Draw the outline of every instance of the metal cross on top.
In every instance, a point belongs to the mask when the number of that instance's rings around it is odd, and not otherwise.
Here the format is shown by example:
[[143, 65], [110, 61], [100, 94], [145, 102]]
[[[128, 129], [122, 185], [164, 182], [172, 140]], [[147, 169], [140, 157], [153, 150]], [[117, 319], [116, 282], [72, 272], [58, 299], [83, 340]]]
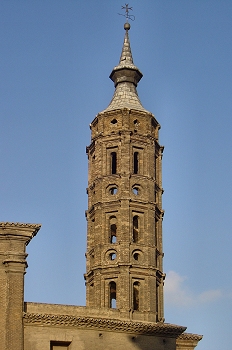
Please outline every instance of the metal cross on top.
[[135, 16], [134, 15], [130, 15], [129, 12], [129, 11], [133, 11], [133, 8], [128, 6], [130, 5], [128, 4], [124, 4], [126, 5], [121, 7], [124, 11], [125, 9], [125, 15], [121, 14], [119, 14], [125, 17], [126, 17], [127, 21], [127, 23], [129, 19], [133, 21], [135, 20]]

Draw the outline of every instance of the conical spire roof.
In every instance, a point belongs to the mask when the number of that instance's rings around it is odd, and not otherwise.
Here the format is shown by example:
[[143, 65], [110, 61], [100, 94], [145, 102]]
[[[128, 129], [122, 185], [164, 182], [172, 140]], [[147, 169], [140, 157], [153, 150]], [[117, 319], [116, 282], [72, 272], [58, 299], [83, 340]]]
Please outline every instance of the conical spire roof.
[[103, 112], [122, 108], [135, 109], [147, 112], [142, 105], [138, 96], [136, 88], [138, 83], [143, 76], [139, 69], [134, 65], [133, 60], [130, 44], [129, 35], [130, 24], [125, 22], [124, 28], [126, 32], [125, 33], [124, 41], [121, 55], [119, 63], [116, 67], [114, 67], [110, 75], [110, 79], [114, 82], [115, 87], [115, 91], [112, 99], [109, 105]]
[[125, 33], [124, 41], [121, 55], [120, 59], [119, 64], [118, 66], [114, 68], [114, 70], [119, 69], [123, 67], [125, 68], [125, 67], [138, 70], [138, 68], [134, 65], [133, 60], [131, 49], [130, 45], [129, 34], [128, 32], [130, 27], [129, 23], [126, 23], [124, 27], [125, 27], [126, 32]]

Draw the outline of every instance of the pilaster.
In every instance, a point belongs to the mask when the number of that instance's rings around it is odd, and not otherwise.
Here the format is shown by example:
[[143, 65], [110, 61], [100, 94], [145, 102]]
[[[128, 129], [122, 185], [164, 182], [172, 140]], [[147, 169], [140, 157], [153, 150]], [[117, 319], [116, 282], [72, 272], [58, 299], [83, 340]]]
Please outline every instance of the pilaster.
[[0, 222], [0, 296], [0, 312], [1, 316], [0, 321], [0, 338], [1, 340], [0, 349], [5, 350], [23, 350], [23, 314], [24, 292], [24, 275], [26, 271], [27, 264], [26, 259], [26, 246], [39, 230], [41, 225], [9, 223]]

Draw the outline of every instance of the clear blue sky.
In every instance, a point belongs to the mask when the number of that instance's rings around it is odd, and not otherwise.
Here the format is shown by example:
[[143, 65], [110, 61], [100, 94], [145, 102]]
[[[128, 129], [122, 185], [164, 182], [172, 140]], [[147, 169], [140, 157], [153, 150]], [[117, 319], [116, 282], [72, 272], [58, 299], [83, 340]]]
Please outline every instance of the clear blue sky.
[[[27, 248], [29, 267], [26, 275], [25, 300], [30, 301], [85, 305], [85, 289], [83, 275], [85, 271], [86, 224], [84, 212], [87, 208], [87, 159], [84, 147], [90, 143], [89, 124], [98, 112], [106, 108], [113, 94], [114, 88], [108, 77], [112, 69], [119, 61], [124, 35], [124, 18], [118, 15], [124, 2], [116, 0], [39, 0], [0, 0], [0, 38], [1, 42], [0, 65], [0, 197], [1, 221], [41, 223], [42, 229]], [[205, 335], [197, 350], [231, 350], [232, 298], [232, 236], [232, 136], [232, 0], [130, 0], [136, 20], [131, 24], [130, 37], [134, 61], [144, 75], [139, 85], [138, 90], [143, 106], [154, 114], [162, 126], [160, 134], [160, 143], [165, 146], [163, 162], [163, 206], [165, 210], [164, 225], [164, 269], [167, 274], [165, 293], [165, 317], [167, 322], [188, 326], [188, 331]]]

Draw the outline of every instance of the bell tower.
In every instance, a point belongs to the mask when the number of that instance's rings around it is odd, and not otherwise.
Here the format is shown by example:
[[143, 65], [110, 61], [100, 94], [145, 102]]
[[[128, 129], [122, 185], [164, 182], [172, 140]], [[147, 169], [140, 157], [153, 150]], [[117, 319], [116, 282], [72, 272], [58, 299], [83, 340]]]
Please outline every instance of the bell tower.
[[86, 214], [88, 223], [86, 259], [87, 263], [87, 270], [85, 275], [86, 285], [86, 299], [87, 307], [92, 307], [116, 309], [122, 318], [159, 322], [164, 322], [163, 307], [163, 286], [164, 276], [162, 262], [163, 258], [162, 241], [162, 220], [163, 216], [162, 203], [162, 180], [161, 167], [163, 147], [159, 145], [158, 135], [160, 126], [154, 115], [143, 107], [138, 96], [136, 88], [138, 83], [142, 77], [140, 70], [134, 65], [130, 46], [129, 35], [130, 23], [124, 24], [125, 34], [123, 46], [119, 64], [111, 71], [110, 78], [114, 83], [115, 89], [113, 97], [108, 107], [97, 115], [90, 125], [91, 131], [91, 144], [87, 147], [88, 161], [88, 209]]

